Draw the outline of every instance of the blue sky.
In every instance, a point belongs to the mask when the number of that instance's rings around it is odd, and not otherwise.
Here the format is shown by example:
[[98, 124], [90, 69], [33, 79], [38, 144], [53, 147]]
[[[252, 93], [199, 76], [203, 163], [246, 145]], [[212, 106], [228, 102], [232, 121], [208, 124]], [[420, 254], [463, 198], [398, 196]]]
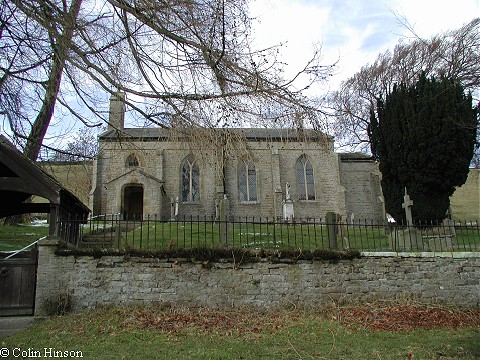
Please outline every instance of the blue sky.
[[[428, 38], [440, 32], [458, 28], [476, 17], [480, 17], [480, 0], [458, 0], [454, 1], [440, 0], [250, 0], [250, 15], [254, 17], [253, 24], [256, 48], [263, 48], [283, 42], [287, 43], [282, 48], [282, 59], [286, 64], [286, 76], [296, 74], [312, 56], [314, 44], [322, 48], [322, 65], [328, 65], [339, 61], [335, 77], [330, 77], [328, 83], [311, 88], [311, 95], [323, 94], [328, 91], [338, 89], [340, 82], [354, 75], [363, 66], [374, 61], [378, 54], [394, 47], [400, 40], [408, 42], [412, 34], [399, 24], [399, 18], [405, 17], [421, 37]], [[55, 135], [46, 142], [58, 141], [57, 133], [67, 133], [80, 124], [74, 122], [68, 123], [63, 122], [56, 124], [54, 120], [49, 133]], [[5, 132], [5, 124], [1, 123], [0, 130]]]
[[399, 18], [405, 18], [413, 27], [416, 33], [422, 37], [428, 38], [440, 32], [458, 28], [476, 17], [480, 17], [480, 0], [459, 0], [455, 1], [437, 0], [251, 0], [250, 13], [255, 19], [253, 23], [255, 30], [254, 35], [258, 44], [267, 45], [287, 41], [287, 46], [283, 48], [283, 58], [288, 65], [288, 69], [292, 74], [301, 67], [312, 53], [312, 43], [321, 44], [323, 57], [322, 64], [329, 64], [339, 60], [337, 75], [333, 77], [327, 87], [331, 90], [335, 90], [340, 82], [356, 73], [362, 66], [373, 62], [378, 54], [394, 47], [400, 40], [407, 41], [413, 36], [399, 23]]

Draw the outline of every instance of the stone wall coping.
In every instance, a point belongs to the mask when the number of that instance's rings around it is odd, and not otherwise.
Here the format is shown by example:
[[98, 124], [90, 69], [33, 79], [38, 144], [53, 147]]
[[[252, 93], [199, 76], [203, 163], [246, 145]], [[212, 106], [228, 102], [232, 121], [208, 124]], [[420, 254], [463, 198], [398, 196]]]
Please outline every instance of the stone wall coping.
[[[394, 257], [399, 258], [450, 258], [454, 259], [473, 258], [480, 258], [480, 252], [387, 252], [389, 251], [381, 252], [364, 251], [360, 253], [361, 257], [380, 258], [390, 258]], [[131, 255], [128, 259], [138, 262], [157, 262], [180, 263], [203, 263], [206, 262], [202, 260], [193, 261], [187, 258], [144, 258], [140, 256]], [[289, 258], [273, 258], [268, 257], [264, 258], [256, 258], [254, 262], [287, 263], [292, 263], [313, 262], [317, 260], [312, 259], [298, 260], [294, 261]], [[57, 246], [59, 242], [56, 238], [49, 238], [37, 243], [41, 246]], [[217, 259], [219, 260], [209, 262], [216, 263], [226, 263], [235, 262], [235, 259]], [[107, 254], [103, 256], [103, 258], [110, 257], [120, 257], [124, 258], [125, 254]], [[83, 255], [88, 257], [92, 257], [92, 255]]]
[[371, 252], [365, 251], [360, 253], [362, 257], [387, 257], [420, 258], [480, 258], [480, 252]]
[[38, 246], [56, 246], [58, 245], [60, 240], [58, 238], [54, 237], [47, 237], [47, 238], [42, 240], [38, 242]]

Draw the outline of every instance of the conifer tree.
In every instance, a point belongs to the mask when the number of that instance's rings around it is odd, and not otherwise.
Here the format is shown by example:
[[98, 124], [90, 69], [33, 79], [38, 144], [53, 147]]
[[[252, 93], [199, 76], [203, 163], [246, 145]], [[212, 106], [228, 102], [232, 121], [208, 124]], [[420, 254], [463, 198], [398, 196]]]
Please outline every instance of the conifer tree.
[[461, 186], [466, 181], [475, 145], [478, 119], [478, 106], [473, 107], [471, 93], [465, 94], [464, 88], [458, 81], [444, 77], [438, 79], [428, 78], [423, 73], [414, 85], [407, 86], [404, 82], [394, 87], [384, 100], [377, 99], [377, 112], [371, 111], [371, 120], [368, 130], [372, 152], [378, 161], [382, 175], [382, 189], [384, 194], [386, 211], [398, 221], [402, 221], [404, 212], [402, 208], [403, 195], [406, 188], [414, 203], [412, 213], [416, 221], [440, 220], [445, 218], [449, 205], [449, 199], [457, 186]]

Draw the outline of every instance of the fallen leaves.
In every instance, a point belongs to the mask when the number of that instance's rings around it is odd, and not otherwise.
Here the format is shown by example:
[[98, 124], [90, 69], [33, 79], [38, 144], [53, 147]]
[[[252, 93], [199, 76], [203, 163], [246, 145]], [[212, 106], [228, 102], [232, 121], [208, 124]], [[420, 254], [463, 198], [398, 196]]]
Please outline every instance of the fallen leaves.
[[[279, 316], [278, 312], [248, 307], [244, 307], [232, 309], [198, 308], [172, 307], [158, 311], [153, 311], [149, 309], [135, 311], [133, 314], [133, 321], [129, 323], [124, 323], [124, 326], [137, 326], [144, 328], [156, 329], [175, 334], [180, 332], [185, 333], [186, 329], [193, 329], [198, 332], [207, 333], [215, 333], [227, 336], [249, 333], [258, 333], [267, 330], [273, 330], [285, 327], [288, 320], [283, 316]], [[295, 315], [289, 314], [294, 317]]]
[[207, 308], [170, 307], [157, 309], [148, 308], [134, 310], [123, 324], [124, 327], [146, 328], [159, 330], [174, 334], [203, 333], [226, 335], [257, 334], [261, 332], [276, 331], [302, 322], [303, 318], [317, 319], [322, 321], [328, 318], [352, 330], [368, 329], [374, 332], [378, 331], [397, 332], [418, 329], [473, 327], [480, 327], [480, 309], [470, 309], [420, 304], [400, 304], [392, 302], [379, 303], [311, 309], [274, 309], [270, 310], [251, 307], [245, 307], [225, 309]]
[[374, 331], [384, 331], [391, 332], [408, 331], [416, 329], [423, 329], [430, 330], [436, 328], [480, 327], [480, 309], [464, 309], [442, 306], [415, 304], [376, 304], [364, 304], [360, 306], [355, 306], [339, 307], [337, 317], [338, 321], [345, 326], [350, 328], [359, 329], [365, 328]]

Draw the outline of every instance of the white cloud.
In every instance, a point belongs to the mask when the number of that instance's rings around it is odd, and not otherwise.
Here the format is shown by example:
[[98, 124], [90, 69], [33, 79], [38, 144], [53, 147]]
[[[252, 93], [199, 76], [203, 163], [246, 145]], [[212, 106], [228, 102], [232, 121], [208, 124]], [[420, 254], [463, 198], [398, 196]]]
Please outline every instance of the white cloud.
[[415, 30], [421, 37], [428, 37], [438, 32], [458, 28], [464, 23], [468, 22], [474, 18], [480, 16], [480, 0], [469, 0], [441, 2], [432, 0], [402, 0], [396, 9], [400, 15], [404, 15], [415, 28]]
[[260, 23], [254, 22], [256, 43], [266, 45], [287, 41], [288, 45], [283, 48], [283, 58], [288, 63], [287, 74], [292, 74], [307, 62], [313, 51], [312, 43], [322, 43], [323, 64], [330, 64], [340, 58], [338, 74], [331, 80], [330, 88], [335, 89], [339, 82], [351, 76], [363, 66], [374, 61], [378, 54], [394, 47], [401, 38], [407, 39], [412, 35], [400, 24], [399, 19], [403, 17], [413, 26], [418, 35], [428, 38], [440, 32], [458, 28], [476, 17], [480, 17], [480, 0], [464, 0], [460, 2], [440, 2], [436, 0], [372, 0], [368, 1], [348, 0], [253, 0], [251, 6], [251, 15], [257, 17]]
[[[282, 60], [288, 64], [294, 66], [300, 66], [302, 63], [299, 58], [305, 56], [309, 52], [304, 49], [312, 49], [313, 45], [322, 41], [322, 24], [327, 23], [329, 9], [304, 2], [299, 2], [284, 0], [274, 1], [262, 0], [258, 0], [252, 3], [251, 12], [257, 18], [254, 22], [254, 39], [256, 44], [261, 47], [265, 47], [281, 43], [285, 43]], [[303, 62], [309, 59], [304, 57]], [[291, 26], [294, 22], [295, 26]]]

